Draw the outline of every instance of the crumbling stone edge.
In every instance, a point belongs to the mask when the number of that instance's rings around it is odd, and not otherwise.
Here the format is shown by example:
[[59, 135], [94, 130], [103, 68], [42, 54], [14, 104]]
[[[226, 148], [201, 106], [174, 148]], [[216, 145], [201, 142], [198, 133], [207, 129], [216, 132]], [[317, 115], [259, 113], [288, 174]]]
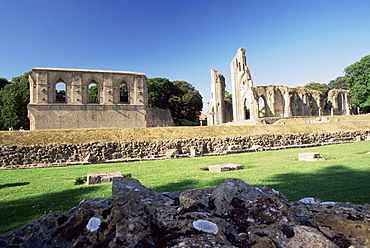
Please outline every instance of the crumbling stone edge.
[[67, 213], [54, 212], [14, 230], [0, 235], [0, 247], [7, 247], [167, 247], [171, 248], [184, 247], [211, 247], [272, 247], [310, 247], [323, 248], [346, 247], [370, 247], [370, 204], [358, 205], [350, 203], [328, 202], [313, 198], [304, 198], [298, 201], [290, 201], [281, 193], [265, 186], [254, 187], [239, 179], [230, 178], [216, 188], [193, 189], [171, 192], [157, 192], [142, 185], [138, 180], [132, 178], [114, 177], [112, 187], [112, 198], [86, 198]]

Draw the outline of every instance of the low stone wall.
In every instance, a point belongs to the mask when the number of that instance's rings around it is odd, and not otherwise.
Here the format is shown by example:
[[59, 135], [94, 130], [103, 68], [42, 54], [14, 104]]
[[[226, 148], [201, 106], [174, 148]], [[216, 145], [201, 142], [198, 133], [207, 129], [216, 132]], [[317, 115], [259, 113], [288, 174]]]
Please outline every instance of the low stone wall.
[[7, 168], [31, 167], [40, 166], [52, 166], [79, 163], [95, 161], [100, 162], [106, 161], [111, 162], [166, 158], [166, 151], [169, 149], [177, 149], [176, 156], [212, 155], [216, 155], [240, 152], [256, 151], [251, 146], [262, 146], [265, 150], [293, 148], [358, 141], [370, 140], [370, 130], [364, 131], [345, 131], [318, 133], [286, 134], [269, 134], [235, 137], [196, 139], [177, 140], [171, 141], [145, 141], [96, 143], [76, 144], [62, 144], [30, 146], [6, 146], [0, 147], [0, 168]]

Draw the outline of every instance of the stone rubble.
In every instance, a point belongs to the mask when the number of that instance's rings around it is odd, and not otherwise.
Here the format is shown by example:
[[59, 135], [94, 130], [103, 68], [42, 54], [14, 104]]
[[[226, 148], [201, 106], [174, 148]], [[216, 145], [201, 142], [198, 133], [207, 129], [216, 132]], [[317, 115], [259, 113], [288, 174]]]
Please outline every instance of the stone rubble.
[[216, 188], [196, 189], [160, 193], [145, 187], [137, 179], [118, 177], [113, 179], [113, 198], [88, 198], [65, 214], [54, 212], [12, 231], [0, 235], [0, 247], [172, 247], [251, 247], [255, 248], [304, 247], [328, 248], [333, 247], [370, 247], [370, 204], [356, 205], [351, 203], [325, 202], [312, 198], [306, 198], [296, 202], [290, 201], [280, 192], [264, 186], [254, 187], [238, 179], [230, 178]]

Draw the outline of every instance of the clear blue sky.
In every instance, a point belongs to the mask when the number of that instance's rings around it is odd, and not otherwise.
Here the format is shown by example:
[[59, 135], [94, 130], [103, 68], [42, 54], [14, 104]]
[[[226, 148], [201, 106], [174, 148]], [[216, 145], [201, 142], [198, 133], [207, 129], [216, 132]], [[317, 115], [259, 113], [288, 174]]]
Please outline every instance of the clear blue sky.
[[359, 60], [364, 56], [370, 54], [370, 0], [291, 0], [287, 1], [268, 0], [108, 0], [0, 0], [1, 19], [0, 24], [0, 76], [9, 79], [21, 75], [35, 67], [45, 67], [114, 70], [145, 72], [148, 78], [163, 77], [173, 80], [186, 80], [202, 93], [204, 104], [210, 100], [210, 70], [215, 69], [225, 75], [227, 86], [227, 90], [231, 91], [229, 65], [239, 47], [245, 47], [247, 51], [247, 61], [255, 85], [266, 85], [271, 84], [293, 86], [302, 86], [310, 82], [326, 83], [342, 74], [345, 67]]

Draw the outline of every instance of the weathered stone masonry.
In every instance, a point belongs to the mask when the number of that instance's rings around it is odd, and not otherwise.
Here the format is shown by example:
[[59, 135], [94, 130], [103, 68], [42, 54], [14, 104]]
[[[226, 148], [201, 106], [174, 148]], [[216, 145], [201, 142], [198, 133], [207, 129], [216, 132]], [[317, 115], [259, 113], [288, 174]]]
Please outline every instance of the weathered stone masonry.
[[[152, 108], [148, 106], [148, 96], [146, 75], [142, 73], [118, 71], [86, 70], [76, 69], [34, 68], [29, 76], [30, 88], [30, 101], [28, 108], [31, 130], [50, 129], [102, 128], [109, 128], [114, 127], [123, 128], [140, 127], [173, 126], [173, 121], [170, 111], [166, 109]], [[98, 100], [97, 102], [90, 102], [89, 95], [89, 87], [96, 84]], [[65, 95], [63, 100], [57, 99], [57, 83], [65, 86]], [[124, 99], [120, 96], [120, 88], [123, 84], [126, 88], [128, 97]]]
[[217, 125], [226, 123], [233, 124], [256, 124], [263, 123], [264, 117], [287, 118], [302, 116], [346, 115], [351, 115], [351, 110], [350, 99], [348, 90], [330, 90], [327, 103], [325, 103], [323, 94], [320, 91], [301, 88], [292, 88], [280, 85], [254, 86], [251, 74], [246, 62], [245, 48], [240, 48], [230, 64], [231, 72], [232, 98], [232, 102], [224, 100], [226, 83], [223, 75], [215, 70], [211, 71], [212, 80], [211, 89], [211, 99], [209, 103], [208, 114], [208, 125]]
[[236, 152], [248, 152], [253, 145], [258, 145], [268, 149], [303, 147], [312, 145], [329, 144], [369, 140], [370, 134], [370, 130], [364, 131], [355, 131], [351, 132], [347, 131], [316, 133], [290, 134], [268, 134], [239, 137], [176, 140], [172, 141], [147, 141], [95, 143], [77, 144], [64, 144], [29, 146], [6, 146], [0, 147], [0, 164], [2, 168], [32, 167], [38, 165], [42, 165], [46, 166], [67, 163], [71, 163], [85, 161], [87, 157], [94, 157], [94, 160], [99, 161], [115, 160], [118, 161], [131, 161], [137, 159], [146, 159], [165, 158], [167, 150], [172, 149], [177, 149], [176, 156], [191, 156], [191, 153], [198, 155], [218, 155]]

